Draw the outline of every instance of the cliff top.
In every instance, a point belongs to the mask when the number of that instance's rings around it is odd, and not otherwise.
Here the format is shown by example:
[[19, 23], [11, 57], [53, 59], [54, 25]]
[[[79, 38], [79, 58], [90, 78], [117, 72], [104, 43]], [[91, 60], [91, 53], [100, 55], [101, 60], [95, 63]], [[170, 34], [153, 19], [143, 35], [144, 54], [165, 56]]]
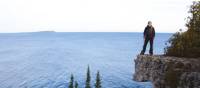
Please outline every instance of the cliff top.
[[172, 56], [156, 55], [151, 56], [149, 55], [138, 55], [136, 60], [140, 61], [149, 62], [149, 63], [154, 62], [159, 62], [163, 64], [170, 64], [176, 68], [177, 66], [181, 68], [186, 66], [187, 67], [193, 69], [193, 71], [197, 71], [200, 72], [200, 67], [199, 69], [200, 65], [200, 58], [193, 58], [177, 57]]

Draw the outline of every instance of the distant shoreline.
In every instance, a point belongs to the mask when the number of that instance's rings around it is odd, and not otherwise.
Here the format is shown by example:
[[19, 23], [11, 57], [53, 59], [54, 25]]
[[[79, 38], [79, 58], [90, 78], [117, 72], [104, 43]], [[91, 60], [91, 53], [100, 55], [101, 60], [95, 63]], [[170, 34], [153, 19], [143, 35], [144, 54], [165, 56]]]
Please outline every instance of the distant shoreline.
[[[37, 31], [35, 32], [0, 32], [0, 34], [14, 34], [27, 33], [144, 33], [142, 32], [64, 32], [50, 31]], [[172, 34], [174, 33], [166, 32], [156, 32], [156, 34]]]

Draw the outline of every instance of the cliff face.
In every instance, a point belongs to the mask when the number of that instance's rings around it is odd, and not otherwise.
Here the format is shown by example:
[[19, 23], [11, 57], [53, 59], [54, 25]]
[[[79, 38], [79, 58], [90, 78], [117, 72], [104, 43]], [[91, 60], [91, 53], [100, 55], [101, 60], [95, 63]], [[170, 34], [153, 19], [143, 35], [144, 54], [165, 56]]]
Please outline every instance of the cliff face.
[[135, 69], [134, 80], [137, 81], [142, 81], [142, 82], [146, 81], [150, 81], [153, 83], [154, 87], [155, 88], [200, 88], [200, 59], [186, 58], [169, 57], [161, 56], [154, 56], [142, 55], [138, 55], [136, 59], [135, 60]]

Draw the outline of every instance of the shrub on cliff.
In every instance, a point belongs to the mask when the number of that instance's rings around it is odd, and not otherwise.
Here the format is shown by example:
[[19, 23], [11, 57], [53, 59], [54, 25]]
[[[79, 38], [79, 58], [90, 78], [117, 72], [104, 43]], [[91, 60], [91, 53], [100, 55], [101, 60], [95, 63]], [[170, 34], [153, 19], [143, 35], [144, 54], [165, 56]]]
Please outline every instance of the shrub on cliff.
[[180, 31], [176, 33], [171, 37], [167, 43], [168, 46], [165, 49], [165, 55], [169, 56], [186, 57], [200, 57], [200, 1], [195, 1], [197, 2], [193, 2], [193, 3], [190, 7], [189, 13], [191, 13], [191, 16], [188, 17], [188, 22], [186, 23], [186, 27], [189, 29], [185, 32]]

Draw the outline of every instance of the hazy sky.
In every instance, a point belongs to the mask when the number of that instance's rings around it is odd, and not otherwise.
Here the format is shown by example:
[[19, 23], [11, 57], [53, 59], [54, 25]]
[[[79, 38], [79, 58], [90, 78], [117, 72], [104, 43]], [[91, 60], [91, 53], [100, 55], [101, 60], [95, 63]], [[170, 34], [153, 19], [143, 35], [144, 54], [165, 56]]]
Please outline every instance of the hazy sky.
[[186, 21], [185, 19], [189, 14], [187, 13], [190, 5], [193, 2], [190, 0], [0, 0], [0, 32], [22, 32], [43, 31], [52, 30], [60, 32], [120, 32], [142, 32], [147, 23], [148, 19], [152, 21], [154, 26], [155, 26], [156, 32], [176, 32], [181, 28], [185, 28], [184, 26]]

